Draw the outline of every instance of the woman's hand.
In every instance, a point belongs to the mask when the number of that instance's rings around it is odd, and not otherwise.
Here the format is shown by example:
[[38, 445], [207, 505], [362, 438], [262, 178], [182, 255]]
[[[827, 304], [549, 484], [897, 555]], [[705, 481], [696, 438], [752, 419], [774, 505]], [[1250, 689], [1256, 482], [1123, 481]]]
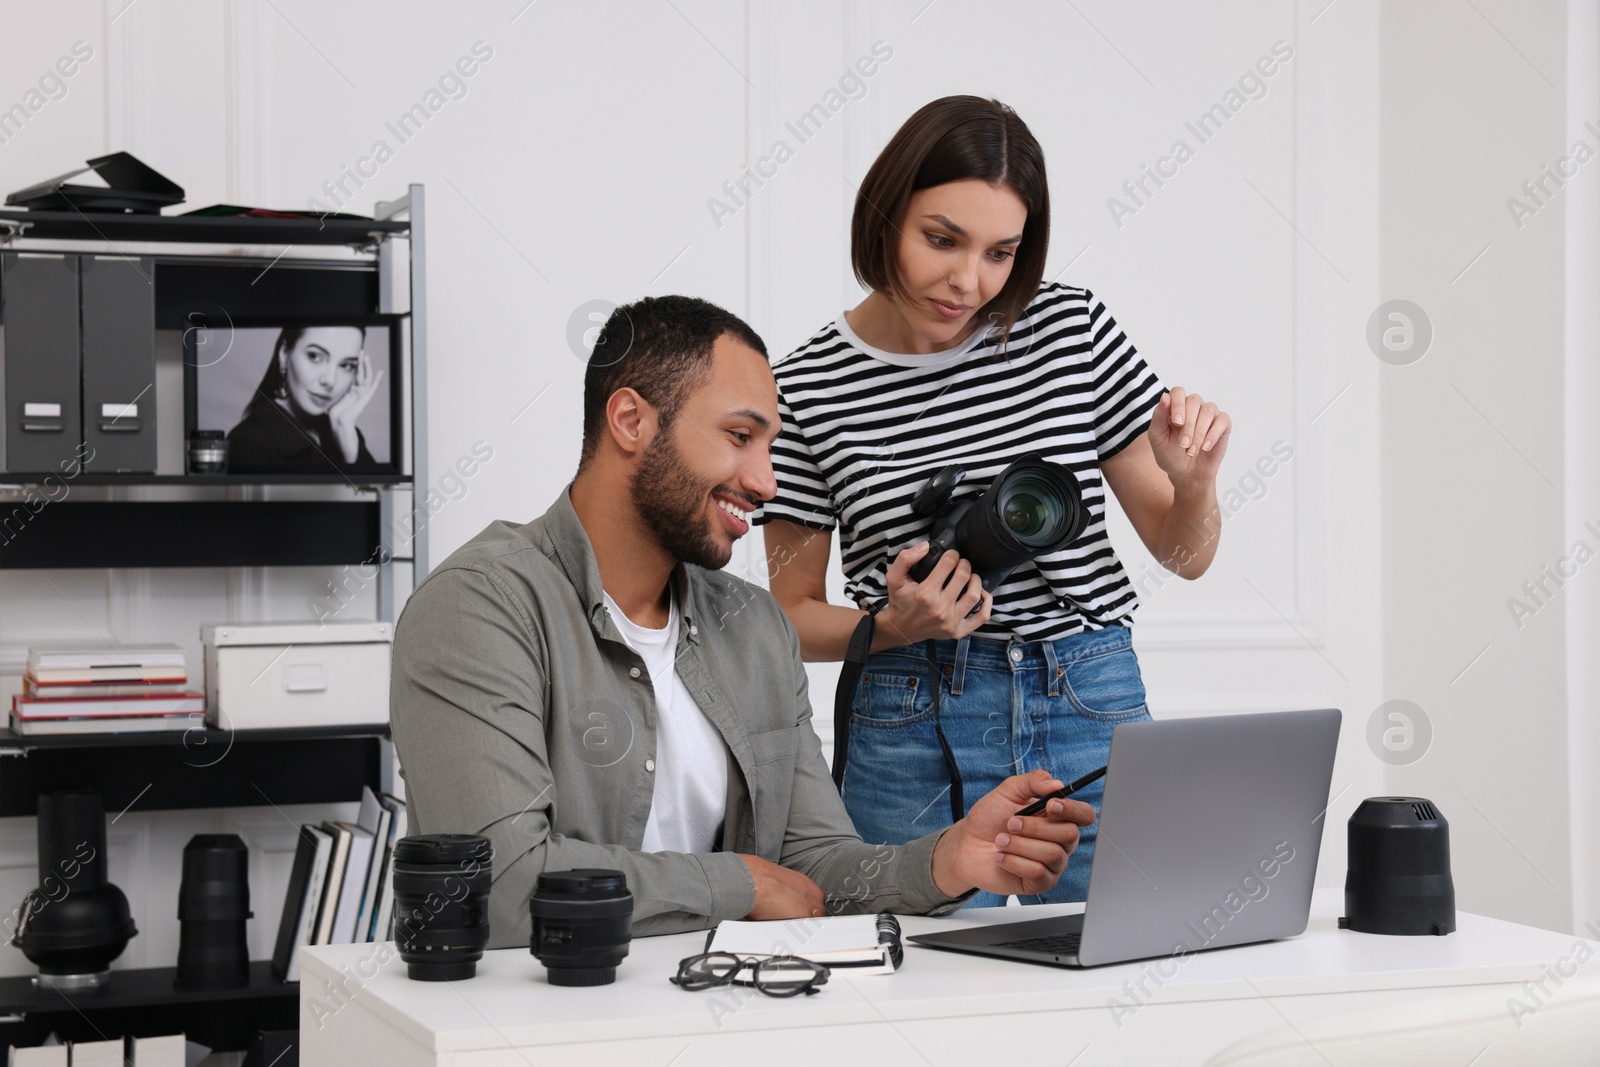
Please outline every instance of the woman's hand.
[[894, 647], [927, 639], [959, 639], [972, 633], [989, 620], [993, 601], [992, 594], [983, 590], [981, 578], [972, 573], [971, 565], [952, 549], [944, 552], [926, 579], [919, 583], [908, 574], [912, 566], [927, 555], [930, 545], [925, 541], [898, 552], [887, 573], [888, 602], [877, 617], [877, 626], [885, 635], [886, 647]]
[[360, 439], [355, 423], [370, 401], [383, 377], [382, 370], [374, 374], [367, 354], [364, 349], [359, 356], [357, 371], [350, 387], [327, 411], [331, 426], [345, 463], [353, 463], [358, 459]]
[[1196, 488], [1214, 485], [1232, 428], [1230, 417], [1198, 394], [1190, 394], [1177, 386], [1162, 396], [1152, 417], [1148, 438], [1158, 465], [1176, 488]]

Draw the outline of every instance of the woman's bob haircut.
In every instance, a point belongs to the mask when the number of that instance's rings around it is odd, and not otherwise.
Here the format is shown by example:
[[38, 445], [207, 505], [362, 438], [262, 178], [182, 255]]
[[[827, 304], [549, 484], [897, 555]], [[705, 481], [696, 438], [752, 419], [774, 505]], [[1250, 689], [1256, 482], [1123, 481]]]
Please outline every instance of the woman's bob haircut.
[[1012, 109], [996, 100], [964, 95], [940, 98], [921, 107], [897, 131], [869, 169], [856, 197], [851, 227], [851, 259], [856, 278], [864, 287], [890, 295], [907, 296], [897, 271], [898, 242], [911, 196], [918, 191], [958, 180], [979, 179], [1014, 189], [1027, 207], [1027, 219], [1008, 282], [978, 313], [1000, 334], [1002, 351], [1017, 318], [1036, 294], [1043, 276], [1049, 236], [1049, 204], [1043, 151], [1028, 128]]

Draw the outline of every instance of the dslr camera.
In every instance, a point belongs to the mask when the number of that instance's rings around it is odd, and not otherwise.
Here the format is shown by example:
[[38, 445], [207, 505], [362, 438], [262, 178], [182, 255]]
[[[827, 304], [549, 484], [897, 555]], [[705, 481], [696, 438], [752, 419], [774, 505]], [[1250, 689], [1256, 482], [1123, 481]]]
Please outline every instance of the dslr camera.
[[1018, 566], [1063, 547], [1079, 537], [1089, 521], [1078, 483], [1070, 469], [1030, 453], [1007, 466], [977, 499], [953, 503], [953, 492], [966, 476], [965, 468], [957, 464], [945, 466], [918, 489], [911, 504], [914, 515], [934, 521], [928, 554], [909, 569], [911, 577], [920, 582], [926, 579], [945, 552], [954, 549], [981, 579], [984, 589], [994, 592]]

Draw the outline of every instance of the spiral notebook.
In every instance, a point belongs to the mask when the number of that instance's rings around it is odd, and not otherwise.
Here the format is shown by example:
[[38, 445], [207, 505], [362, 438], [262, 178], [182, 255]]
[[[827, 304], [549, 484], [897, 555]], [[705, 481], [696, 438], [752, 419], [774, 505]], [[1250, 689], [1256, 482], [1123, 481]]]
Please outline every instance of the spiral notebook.
[[848, 968], [851, 974], [891, 974], [900, 966], [903, 956], [900, 925], [894, 915], [884, 913], [876, 915], [850, 915], [763, 921], [731, 920], [722, 922], [708, 934], [706, 952], [729, 952], [736, 955], [794, 955], [835, 968]]

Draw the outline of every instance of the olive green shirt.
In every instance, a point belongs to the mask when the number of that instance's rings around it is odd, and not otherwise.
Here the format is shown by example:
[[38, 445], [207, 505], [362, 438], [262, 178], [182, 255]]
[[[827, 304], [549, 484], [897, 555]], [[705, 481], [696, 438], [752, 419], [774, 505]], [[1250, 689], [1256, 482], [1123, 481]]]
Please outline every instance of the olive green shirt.
[[898, 847], [862, 843], [831, 781], [815, 731], [797, 634], [767, 591], [726, 573], [680, 563], [671, 576], [682, 615], [676, 651], [677, 674], [724, 741], [728, 775], [725, 818], [716, 851], [706, 854], [640, 851], [652, 803], [656, 724], [655, 695], [643, 660], [624, 642], [603, 604], [601, 579], [587, 535], [565, 491], [543, 517], [521, 526], [497, 520], [435, 568], [408, 600], [395, 631], [391, 694], [393, 736], [406, 785], [410, 833], [482, 833], [494, 844], [490, 947], [527, 946], [531, 928], [529, 900], [541, 871], [607, 867], [623, 871], [634, 897], [633, 932], [638, 936], [701, 929], [746, 915], [755, 904], [754, 880], [738, 853], [753, 854], [808, 875], [827, 893], [829, 913], [892, 911], [937, 914], [957, 909], [971, 894], [948, 899], [932, 881], [932, 856], [941, 830]]

